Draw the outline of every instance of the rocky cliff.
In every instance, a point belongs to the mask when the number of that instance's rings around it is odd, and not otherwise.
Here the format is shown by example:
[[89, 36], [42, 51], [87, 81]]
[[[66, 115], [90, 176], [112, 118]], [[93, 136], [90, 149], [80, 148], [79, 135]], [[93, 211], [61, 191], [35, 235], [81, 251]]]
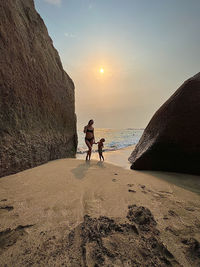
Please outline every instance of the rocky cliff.
[[51, 160], [66, 157], [72, 157], [75, 155], [77, 143], [76, 126], [76, 118], [74, 104], [74, 86], [73, 82], [63, 69], [59, 56], [53, 45], [52, 41], [48, 34], [45, 24], [35, 9], [33, 0], [1, 0], [0, 3], [0, 177], [33, 167]]
[[186, 81], [168, 100], [155, 114], [146, 128], [143, 135], [129, 159], [132, 164], [131, 168], [133, 169], [160, 170], [200, 174], [200, 97], [200, 72], [198, 74]]

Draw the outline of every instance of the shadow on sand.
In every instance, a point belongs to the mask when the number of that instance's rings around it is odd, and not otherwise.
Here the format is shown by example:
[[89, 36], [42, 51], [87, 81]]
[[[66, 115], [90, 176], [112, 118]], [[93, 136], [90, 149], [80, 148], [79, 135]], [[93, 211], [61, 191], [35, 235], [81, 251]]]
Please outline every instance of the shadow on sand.
[[101, 168], [105, 168], [104, 164], [102, 163], [104, 162], [100, 162], [100, 161], [96, 163], [97, 162], [85, 161], [86, 162], [82, 163], [75, 168], [71, 171], [75, 176], [76, 178], [81, 180], [82, 179], [84, 178], [86, 174], [89, 169], [89, 168], [93, 167], [93, 168], [97, 167]]
[[200, 195], [200, 176], [188, 174], [178, 173], [153, 171], [142, 171], [159, 179], [161, 179], [190, 191], [196, 193]]

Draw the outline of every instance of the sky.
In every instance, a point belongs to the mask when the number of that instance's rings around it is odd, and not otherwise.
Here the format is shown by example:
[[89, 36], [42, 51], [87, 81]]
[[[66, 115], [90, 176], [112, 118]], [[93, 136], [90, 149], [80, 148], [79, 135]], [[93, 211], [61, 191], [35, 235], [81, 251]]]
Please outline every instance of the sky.
[[55, 47], [58, 51], [64, 68], [75, 83], [76, 111], [78, 122], [78, 129], [83, 127], [92, 118], [95, 122], [95, 127], [102, 128], [145, 128], [155, 112], [174, 92], [184, 81], [200, 71], [200, 36], [199, 32], [200, 26], [200, 0], [195, 0], [35, 0], [35, 5], [46, 25]]

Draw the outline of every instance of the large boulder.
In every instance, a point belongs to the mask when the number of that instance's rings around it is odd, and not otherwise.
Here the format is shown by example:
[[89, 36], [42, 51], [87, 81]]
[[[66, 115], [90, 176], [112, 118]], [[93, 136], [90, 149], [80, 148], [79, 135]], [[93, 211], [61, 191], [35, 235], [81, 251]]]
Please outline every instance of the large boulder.
[[58, 54], [54, 47], [51, 39], [48, 34], [45, 24], [35, 9], [33, 0], [1, 0], [0, 3], [0, 177], [33, 167], [51, 160], [64, 157], [73, 157], [76, 152], [77, 141], [76, 126], [76, 118], [74, 104], [74, 85], [71, 79], [64, 71]]
[[129, 160], [132, 164], [130, 168], [140, 170], [159, 170], [200, 174], [200, 72], [198, 74], [186, 81], [184, 83], [160, 108], [155, 114], [147, 126], [139, 142], [129, 158]]

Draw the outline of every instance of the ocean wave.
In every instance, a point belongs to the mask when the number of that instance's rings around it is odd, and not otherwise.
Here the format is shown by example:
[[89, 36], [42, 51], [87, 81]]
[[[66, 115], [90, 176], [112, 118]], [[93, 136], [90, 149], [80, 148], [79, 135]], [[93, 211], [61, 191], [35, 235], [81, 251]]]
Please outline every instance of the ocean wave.
[[[103, 149], [103, 152], [115, 151], [126, 148], [127, 147], [133, 146], [135, 144], [130, 144], [128, 145], [123, 145], [125, 146], [121, 145], [120, 147], [114, 147], [114, 146], [112, 147]], [[82, 149], [78, 148], [77, 153], [78, 154], [83, 154], [87, 153], [88, 149]], [[94, 153], [96, 153], [99, 151], [96, 149], [91, 151]]]
[[[144, 130], [131, 128], [127, 129], [115, 129], [95, 128], [95, 138], [96, 142], [102, 138], [105, 138], [104, 149], [103, 151], [114, 151], [118, 150], [137, 144]], [[88, 149], [85, 143], [85, 136], [83, 132], [82, 131], [78, 131], [78, 138], [79, 142], [78, 147], [77, 154], [82, 154], [87, 153]], [[98, 152], [97, 148], [98, 147], [94, 145], [93, 147], [93, 151], [94, 153]]]

